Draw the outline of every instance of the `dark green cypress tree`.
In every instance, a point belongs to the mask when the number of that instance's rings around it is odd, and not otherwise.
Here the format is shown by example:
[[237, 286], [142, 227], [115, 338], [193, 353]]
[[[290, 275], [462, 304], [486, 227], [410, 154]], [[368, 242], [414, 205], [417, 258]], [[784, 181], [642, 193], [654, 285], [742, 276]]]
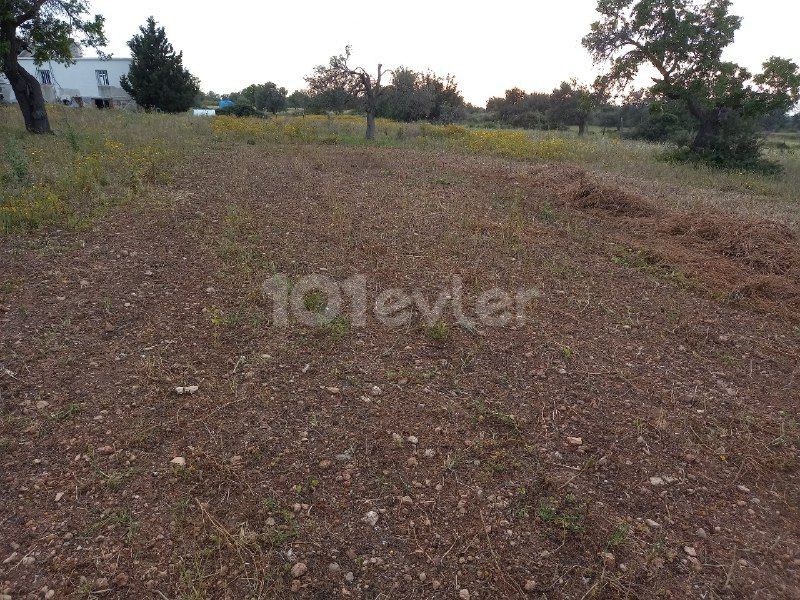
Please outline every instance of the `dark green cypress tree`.
[[157, 27], [153, 17], [149, 17], [145, 26], [140, 27], [140, 34], [135, 35], [128, 43], [132, 56], [132, 62], [128, 75], [121, 78], [121, 86], [139, 105], [147, 110], [157, 109], [169, 113], [183, 112], [191, 107], [199, 91], [199, 81], [183, 67], [182, 52], [176, 53], [167, 38], [163, 27]]

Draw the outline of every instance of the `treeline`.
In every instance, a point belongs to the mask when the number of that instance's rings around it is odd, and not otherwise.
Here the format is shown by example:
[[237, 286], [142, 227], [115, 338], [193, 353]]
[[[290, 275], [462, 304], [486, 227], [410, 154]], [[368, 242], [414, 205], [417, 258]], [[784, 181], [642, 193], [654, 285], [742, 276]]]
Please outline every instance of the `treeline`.
[[[503, 96], [489, 99], [485, 108], [472, 106], [465, 101], [454, 77], [418, 72], [401, 66], [392, 72], [390, 83], [384, 86], [377, 101], [376, 116], [404, 122], [425, 121], [444, 123], [467, 123], [487, 127], [498, 126], [529, 129], [560, 130], [576, 128], [581, 135], [591, 126], [617, 132], [622, 136], [656, 142], [687, 143], [696, 130], [696, 122], [682, 101], [658, 99], [641, 92], [632, 93], [621, 104], [600, 100], [591, 90], [573, 80], [564, 82], [551, 92], [527, 92], [517, 87], [507, 90]], [[269, 81], [263, 84], [253, 84], [237, 92], [221, 95], [211, 92], [199, 94], [195, 106], [217, 105], [221, 99], [233, 101], [233, 106], [222, 111], [242, 116], [288, 111], [312, 114], [342, 113], [346, 111], [363, 112], [365, 99], [343, 86], [329, 85], [319, 89], [301, 90], [288, 94], [287, 89]], [[775, 109], [758, 119], [757, 129], [770, 132], [787, 131], [800, 131], [800, 113], [792, 115]]]
[[[598, 0], [598, 18], [581, 42], [596, 64], [603, 64], [606, 70], [590, 84], [569, 79], [550, 92], [528, 92], [516, 87], [488, 101], [484, 110], [467, 105], [454, 78], [400, 68], [388, 71], [381, 63], [374, 69], [353, 63], [350, 45], [318, 66], [305, 79], [308, 88], [288, 95], [287, 90], [271, 82], [250, 85], [219, 103], [222, 110], [238, 115], [263, 115], [284, 110], [317, 113], [357, 111], [366, 117], [365, 139], [376, 139], [376, 118], [385, 117], [399, 121], [465, 122], [485, 127], [495, 126], [544, 129], [576, 128], [579, 135], [586, 135], [590, 125], [617, 129], [619, 135], [676, 144], [669, 152], [670, 159], [701, 163], [715, 167], [752, 170], [768, 174], [780, 173], [783, 166], [760, 152], [767, 142], [763, 132], [800, 129], [800, 117], [789, 113], [800, 105], [800, 64], [774, 55], [763, 62], [760, 74], [720, 58], [741, 25], [741, 17], [729, 14], [730, 2], [723, 0], [699, 2], [664, 0]], [[134, 59], [151, 66], [159, 56], [164, 63], [181, 62], [151, 18], [147, 32], [153, 39], [146, 54], [132, 44]], [[641, 69], [651, 69], [652, 86], [640, 89], [630, 87]], [[184, 70], [188, 98], [195, 91], [194, 79]], [[165, 98], [151, 104], [135, 96], [140, 106], [162, 108]], [[770, 141], [777, 147], [789, 148], [785, 140]], [[137, 87], [148, 87], [149, 78], [143, 78]]]
[[661, 137], [653, 132], [646, 132], [651, 127], [673, 129], [665, 123], [651, 123], [651, 102], [638, 95], [634, 95], [621, 105], [601, 100], [589, 90], [572, 81], [563, 83], [550, 93], [542, 92], [526, 92], [518, 88], [507, 90], [504, 96], [491, 98], [487, 103], [486, 110], [481, 120], [488, 123], [496, 122], [505, 126], [530, 129], [561, 130], [577, 126], [579, 133], [584, 133], [590, 125], [653, 139]]
[[[604, 130], [617, 130], [622, 136], [656, 142], [672, 141], [680, 144], [690, 138], [696, 128], [695, 120], [682, 102], [650, 98], [642, 93], [634, 93], [621, 103], [599, 102], [592, 97], [589, 91], [573, 81], [565, 82], [551, 92], [527, 92], [519, 88], [508, 89], [502, 97], [489, 98], [485, 107], [475, 107], [465, 101], [453, 76], [440, 77], [432, 73], [422, 73], [401, 67], [394, 71], [390, 84], [383, 88], [377, 111], [378, 116], [404, 122], [423, 121], [446, 123], [471, 123], [476, 125], [549, 130], [562, 130], [576, 126], [581, 133], [590, 125]], [[222, 95], [213, 92], [201, 93], [194, 104], [199, 107], [218, 104], [220, 100], [229, 99], [235, 105], [227, 111], [233, 114], [251, 115], [289, 111], [317, 114], [363, 111], [363, 100], [342, 87], [333, 87], [316, 92], [302, 89], [289, 94], [286, 89], [268, 81], [264, 84], [253, 84], [240, 91]], [[800, 131], [800, 112], [794, 115], [778, 110], [766, 114], [759, 120], [758, 129], [768, 132]]]
[[[465, 102], [454, 76], [439, 76], [431, 72], [423, 73], [400, 67], [391, 74], [391, 82], [382, 88], [377, 107], [377, 116], [405, 122], [424, 121], [450, 123], [462, 121], [469, 112], [479, 111]], [[283, 110], [300, 111], [311, 114], [341, 113], [347, 111], [364, 111], [364, 98], [343, 85], [328, 85], [319, 89], [299, 90], [288, 95], [286, 89], [269, 82], [265, 84], [254, 84], [240, 91], [221, 96], [213, 92], [198, 96], [196, 106], [216, 104], [223, 99], [231, 100], [235, 105], [228, 110], [234, 114], [252, 114], [256, 112], [270, 112], [274, 114]]]
[[533, 129], [564, 129], [570, 126], [577, 126], [580, 134], [585, 133], [596, 102], [594, 95], [590, 90], [574, 81], [564, 82], [550, 93], [535, 92], [529, 93], [516, 87], [506, 91], [504, 97], [493, 97], [487, 102], [485, 120], [498, 122], [508, 126]]
[[[784, 167], [760, 152], [767, 142], [763, 132], [800, 129], [800, 117], [790, 113], [800, 105], [800, 64], [774, 55], [765, 60], [758, 74], [722, 58], [724, 49], [732, 43], [742, 19], [729, 13], [729, 0], [597, 0], [598, 18], [581, 42], [595, 63], [605, 69], [591, 84], [566, 81], [550, 92], [528, 92], [516, 87], [488, 101], [485, 110], [467, 106], [454, 78], [400, 68], [391, 72], [378, 63], [376, 70], [352, 63], [350, 45], [305, 77], [309, 89], [286, 96], [286, 91], [272, 84], [250, 87], [236, 95], [230, 110], [238, 114], [276, 112], [277, 105], [304, 112], [339, 112], [356, 109], [366, 117], [366, 140], [376, 139], [376, 117], [387, 117], [401, 121], [467, 122], [474, 125], [546, 129], [576, 128], [579, 135], [585, 135], [592, 124], [616, 129], [620, 135], [676, 144], [665, 155], [674, 160], [776, 175]], [[643, 89], [631, 88], [641, 70], [647, 70], [652, 83]], [[770, 141], [777, 147], [789, 148], [785, 140]], [[279, 97], [271, 109], [267, 100], [278, 92]]]

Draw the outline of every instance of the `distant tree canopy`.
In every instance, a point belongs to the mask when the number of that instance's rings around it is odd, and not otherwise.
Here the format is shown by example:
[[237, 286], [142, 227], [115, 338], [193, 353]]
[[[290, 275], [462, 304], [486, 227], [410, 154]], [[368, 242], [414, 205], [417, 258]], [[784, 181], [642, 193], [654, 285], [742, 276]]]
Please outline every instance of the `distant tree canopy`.
[[792, 121], [792, 116], [787, 112], [781, 109], [776, 109], [765, 114], [760, 118], [759, 123], [761, 129], [765, 131], [772, 132], [791, 129]]
[[128, 43], [132, 56], [132, 61], [128, 75], [121, 78], [121, 86], [139, 105], [147, 110], [157, 109], [169, 113], [183, 112], [192, 106], [200, 90], [198, 81], [183, 65], [182, 52], [176, 53], [167, 38], [163, 27], [157, 27], [154, 17], [149, 17], [145, 25], [140, 28], [140, 33], [134, 36]]
[[578, 83], [574, 78], [568, 82], [563, 82], [551, 95], [551, 115], [554, 120], [560, 123], [565, 123], [578, 126], [578, 135], [583, 136], [586, 132], [589, 118], [592, 112], [602, 100], [602, 92], [590, 89], [585, 85]]
[[640, 119], [629, 133], [630, 137], [658, 143], [669, 141], [684, 146], [690, 143], [694, 127], [694, 121], [684, 103], [675, 100], [665, 99], [651, 99], [646, 105]]
[[551, 96], [546, 93], [528, 93], [518, 87], [506, 90], [504, 97], [494, 97], [488, 100], [486, 107], [487, 112], [494, 113], [500, 122], [515, 127], [546, 129], [552, 129], [558, 127], [551, 119], [550, 111], [551, 107]]
[[392, 83], [385, 88], [378, 110], [379, 116], [406, 122], [421, 120], [444, 122], [454, 122], [462, 119], [465, 111], [465, 104], [455, 80], [452, 76], [441, 77], [431, 73], [422, 74], [406, 68], [400, 67], [394, 71]]
[[760, 156], [760, 143], [757, 133], [758, 120], [773, 110], [787, 111], [800, 100], [800, 70], [794, 61], [773, 57], [763, 63], [763, 71], [755, 76], [737, 64], [722, 60], [723, 50], [733, 42], [734, 35], [741, 25], [741, 17], [729, 14], [731, 0], [707, 0], [701, 3], [694, 0], [598, 0], [597, 9], [602, 18], [593, 24], [583, 43], [596, 62], [606, 66], [608, 71], [597, 82], [604, 88], [622, 90], [631, 85], [644, 66], [655, 72], [649, 92], [656, 98], [681, 103], [690, 114], [694, 125], [694, 135], [688, 146], [693, 156], [714, 164], [742, 168], [760, 168], [765, 166]]
[[489, 100], [486, 107], [487, 111], [495, 114], [498, 120], [506, 124], [516, 127], [548, 129], [560, 129], [569, 126], [577, 126], [580, 136], [585, 133], [592, 112], [601, 105], [601, 94], [574, 80], [564, 82], [550, 94], [537, 92], [528, 93], [518, 87], [507, 90], [503, 98], [496, 97]]
[[274, 83], [268, 82], [264, 84], [254, 84], [245, 88], [233, 97], [235, 101], [249, 105], [259, 111], [266, 111], [274, 114], [285, 109], [287, 104], [287, 90], [281, 86], [280, 88]]
[[310, 89], [307, 93], [307, 102], [306, 109], [310, 112], [316, 114], [322, 114], [330, 112], [339, 113], [352, 109], [359, 108], [360, 104], [359, 99], [348, 89], [339, 85], [330, 85], [329, 87], [323, 88]]
[[287, 97], [287, 108], [292, 109], [306, 111], [310, 109], [311, 97], [307, 91], [303, 90], [296, 90]]
[[37, 65], [51, 61], [69, 65], [73, 60], [72, 47], [79, 40], [83, 45], [98, 48], [105, 45], [104, 20], [100, 14], [88, 19], [89, 3], [81, 0], [0, 0], [0, 68], [13, 89], [27, 129], [33, 133], [50, 133], [51, 129], [40, 83], [35, 77], [19, 65], [18, 57], [24, 51], [31, 52]]
[[200, 108], [208, 105], [212, 105], [217, 106], [220, 100], [221, 100], [221, 96], [217, 93], [213, 91], [205, 92], [201, 91], [195, 96], [194, 106]]

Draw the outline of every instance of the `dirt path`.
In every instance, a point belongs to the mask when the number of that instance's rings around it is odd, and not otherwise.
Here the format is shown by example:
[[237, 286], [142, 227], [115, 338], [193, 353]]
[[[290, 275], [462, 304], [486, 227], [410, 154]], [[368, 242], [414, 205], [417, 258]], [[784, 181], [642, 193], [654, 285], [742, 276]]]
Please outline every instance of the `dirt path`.
[[[1, 242], [0, 312], [0, 588], [10, 597], [44, 597], [197, 598], [287, 597], [422, 597], [473, 598], [557, 596], [800, 597], [798, 375], [800, 331], [791, 321], [717, 300], [635, 264], [612, 259], [625, 234], [617, 225], [553, 203], [530, 167], [518, 163], [400, 151], [315, 147], [243, 148], [235, 161], [201, 161], [156, 199], [118, 208], [90, 231], [45, 233]], [[260, 284], [275, 272], [297, 277], [319, 272], [338, 281], [365, 274], [369, 307], [383, 288], [421, 289], [432, 300], [457, 273], [469, 297], [494, 286], [540, 290], [522, 326], [426, 329], [417, 323], [389, 328], [370, 317], [365, 327], [275, 327]], [[197, 385], [197, 393], [177, 395], [175, 387]]]

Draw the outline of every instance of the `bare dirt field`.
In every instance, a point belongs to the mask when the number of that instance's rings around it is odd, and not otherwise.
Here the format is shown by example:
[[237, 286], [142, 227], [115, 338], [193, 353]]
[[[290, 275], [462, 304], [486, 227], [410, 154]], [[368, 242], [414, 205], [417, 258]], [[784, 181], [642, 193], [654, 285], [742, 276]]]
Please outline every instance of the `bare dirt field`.
[[[235, 156], [197, 160], [153, 200], [129, 201], [84, 230], [47, 230], [0, 241], [0, 594], [15, 598], [534, 598], [543, 597], [800, 598], [800, 250], [793, 230], [771, 222], [683, 210], [614, 188], [577, 168], [397, 149], [242, 145]], [[458, 274], [468, 298], [492, 287], [539, 290], [522, 323], [462, 328], [445, 313], [443, 325], [379, 323], [276, 327], [261, 283], [277, 272], [294, 278], [319, 272], [340, 282], [361, 273], [366, 277], [369, 307], [383, 288], [419, 289], [432, 299]]]

